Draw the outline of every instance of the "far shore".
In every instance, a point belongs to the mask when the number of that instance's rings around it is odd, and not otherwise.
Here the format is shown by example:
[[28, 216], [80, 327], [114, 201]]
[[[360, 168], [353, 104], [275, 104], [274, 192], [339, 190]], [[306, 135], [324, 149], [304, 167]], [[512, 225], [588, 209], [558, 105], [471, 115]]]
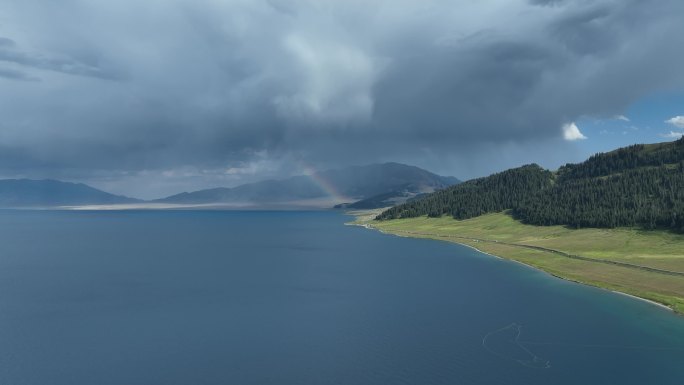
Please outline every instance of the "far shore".
[[45, 209], [85, 211], [107, 211], [130, 210], [281, 210], [285, 211], [308, 210], [331, 210], [334, 205], [340, 202], [337, 200], [325, 198], [321, 199], [313, 199], [292, 201], [256, 203], [252, 202], [224, 203], [205, 203], [199, 204], [189, 203], [185, 204], [171, 203], [145, 202], [121, 204], [105, 204], [83, 205], [64, 206], [50, 207]]

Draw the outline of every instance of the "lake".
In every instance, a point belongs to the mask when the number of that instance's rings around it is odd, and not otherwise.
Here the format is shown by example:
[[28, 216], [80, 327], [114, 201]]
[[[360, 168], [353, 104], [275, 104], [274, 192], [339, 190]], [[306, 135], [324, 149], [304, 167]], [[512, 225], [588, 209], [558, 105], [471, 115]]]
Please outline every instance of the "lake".
[[435, 241], [397, 237], [343, 224], [351, 218], [335, 212], [134, 211], [114, 212], [0, 211], [0, 385], [273, 384], [321, 385], [332, 384], [526, 384], [636, 384], [684, 384], [684, 318], [651, 304], [614, 293], [565, 281], [516, 263], [488, 256], [463, 246]]

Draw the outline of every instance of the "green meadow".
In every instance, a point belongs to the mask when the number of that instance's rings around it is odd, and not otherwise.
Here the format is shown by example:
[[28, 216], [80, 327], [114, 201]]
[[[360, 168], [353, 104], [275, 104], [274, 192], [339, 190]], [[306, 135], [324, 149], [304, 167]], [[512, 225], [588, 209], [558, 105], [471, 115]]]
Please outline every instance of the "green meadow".
[[352, 212], [357, 218], [354, 224], [363, 225], [396, 235], [436, 239], [468, 245], [497, 256], [518, 261], [540, 269], [562, 278], [621, 292], [661, 303], [680, 313], [684, 313], [684, 235], [655, 230], [649, 231], [629, 228], [607, 229], [572, 229], [561, 226], [536, 226], [523, 224], [505, 213], [497, 213], [464, 220], [457, 220], [450, 217], [432, 218], [423, 217], [380, 221], [372, 220], [380, 211]]

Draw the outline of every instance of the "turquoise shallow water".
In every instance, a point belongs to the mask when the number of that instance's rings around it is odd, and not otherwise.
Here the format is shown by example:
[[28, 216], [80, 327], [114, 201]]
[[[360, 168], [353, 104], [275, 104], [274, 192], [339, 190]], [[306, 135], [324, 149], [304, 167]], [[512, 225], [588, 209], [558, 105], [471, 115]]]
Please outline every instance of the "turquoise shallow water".
[[0, 385], [268, 384], [640, 384], [684, 384], [684, 319], [658, 307], [613, 293], [563, 281], [521, 265], [491, 257], [459, 245], [386, 235], [342, 224], [350, 218], [331, 212], [54, 212], [0, 211]]

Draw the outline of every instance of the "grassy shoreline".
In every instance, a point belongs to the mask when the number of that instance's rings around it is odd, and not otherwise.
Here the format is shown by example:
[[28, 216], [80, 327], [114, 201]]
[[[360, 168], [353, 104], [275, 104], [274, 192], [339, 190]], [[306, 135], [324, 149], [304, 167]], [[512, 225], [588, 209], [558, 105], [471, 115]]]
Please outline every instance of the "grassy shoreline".
[[373, 221], [379, 210], [348, 212], [357, 219], [350, 223], [401, 236], [434, 239], [462, 244], [494, 256], [516, 261], [563, 279], [590, 285], [625, 294], [666, 306], [678, 313], [684, 314], [684, 236], [660, 231], [643, 231], [635, 229], [588, 229], [574, 230], [559, 226], [540, 227], [522, 224], [504, 213], [490, 214], [466, 220], [456, 220], [448, 217], [430, 218], [426, 217], [385, 221]]

